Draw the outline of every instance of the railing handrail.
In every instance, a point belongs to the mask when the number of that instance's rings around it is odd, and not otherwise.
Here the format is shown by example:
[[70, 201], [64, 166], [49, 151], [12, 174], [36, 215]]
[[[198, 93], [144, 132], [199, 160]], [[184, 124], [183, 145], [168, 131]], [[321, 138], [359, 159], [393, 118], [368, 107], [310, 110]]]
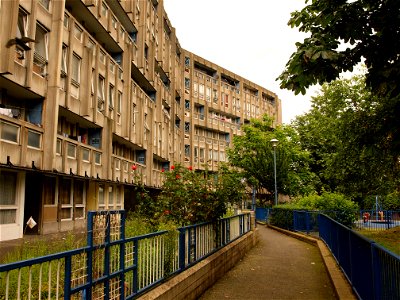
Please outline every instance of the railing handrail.
[[[219, 220], [214, 227], [212, 222], [206, 222], [182, 227], [169, 231], [165, 230], [132, 237], [125, 238], [125, 211], [114, 211], [88, 212], [87, 246], [44, 256], [7, 264], [0, 265], [0, 272], [5, 274], [5, 281], [0, 283], [5, 285], [5, 299], [12, 297], [21, 298], [21, 292], [26, 292], [23, 287], [29, 284], [29, 294], [34, 282], [37, 294], [41, 284], [51, 293], [63, 294], [68, 298], [79, 293], [89, 296], [99, 285], [103, 287], [106, 294], [112, 288], [123, 297], [127, 295], [129, 299], [149, 289], [169, 276], [183, 271], [251, 230], [249, 213], [237, 215]], [[29, 275], [28, 282], [11, 281], [11, 283], [18, 286], [17, 290], [12, 290], [10, 296], [10, 274], [18, 274], [18, 279], [26, 271]], [[129, 290], [126, 294], [124, 289], [120, 288], [119, 284], [128, 284]], [[48, 274], [42, 275], [42, 267], [45, 269], [49, 268]], [[31, 272], [35, 273], [40, 278], [32, 278]], [[55, 268], [52, 274], [51, 267], [55, 263]], [[57, 272], [57, 278], [50, 279]], [[169, 236], [170, 231], [176, 234]], [[42, 276], [48, 279], [42, 281]], [[115, 279], [120, 283], [115, 285]]]

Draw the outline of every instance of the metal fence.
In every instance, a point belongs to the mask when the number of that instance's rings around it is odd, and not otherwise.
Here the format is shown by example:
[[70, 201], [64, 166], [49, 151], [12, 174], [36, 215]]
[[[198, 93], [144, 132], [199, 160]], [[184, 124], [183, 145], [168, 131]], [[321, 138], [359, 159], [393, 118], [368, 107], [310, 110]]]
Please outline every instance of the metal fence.
[[173, 274], [180, 272], [229, 243], [250, 231], [250, 214], [244, 214], [220, 220], [216, 223], [206, 223], [180, 228], [175, 231], [163, 231], [136, 237], [125, 238], [125, 211], [108, 211], [106, 212], [88, 212], [88, 223], [87, 246], [82, 248], [19, 262], [4, 265], [0, 265], [0, 299], [132, 299]]
[[382, 210], [378, 211], [374, 210], [362, 210], [356, 214], [357, 221], [354, 223], [355, 229], [364, 230], [384, 230], [392, 228], [400, 225], [400, 211], [388, 210]]
[[381, 247], [374, 242], [369, 240], [325, 215], [319, 214], [319, 230], [320, 238], [324, 240], [352, 285], [354, 290], [361, 299], [391, 299], [395, 300], [400, 299], [400, 257]]

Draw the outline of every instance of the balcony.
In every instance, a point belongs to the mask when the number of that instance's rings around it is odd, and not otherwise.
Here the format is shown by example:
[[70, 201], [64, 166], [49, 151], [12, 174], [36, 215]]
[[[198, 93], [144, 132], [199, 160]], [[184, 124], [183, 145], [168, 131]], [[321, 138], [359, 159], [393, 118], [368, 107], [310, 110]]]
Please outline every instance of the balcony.
[[97, 148], [82, 143], [62, 135], [57, 135], [56, 153], [56, 157], [54, 169], [62, 173], [72, 174], [81, 176], [92, 177], [98, 177], [104, 179], [102, 172], [102, 151]]
[[3, 114], [5, 109], [0, 108], [0, 163], [5, 164], [10, 164], [25, 167], [35, 167], [41, 169], [43, 166], [43, 137], [44, 129], [29, 123], [18, 120]]

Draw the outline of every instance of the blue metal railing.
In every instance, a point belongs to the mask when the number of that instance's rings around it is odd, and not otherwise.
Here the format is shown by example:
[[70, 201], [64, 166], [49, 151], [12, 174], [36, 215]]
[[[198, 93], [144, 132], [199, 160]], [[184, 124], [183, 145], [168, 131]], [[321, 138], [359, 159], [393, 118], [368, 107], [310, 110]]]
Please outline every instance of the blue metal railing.
[[319, 230], [320, 238], [327, 244], [338, 263], [351, 283], [354, 290], [361, 299], [400, 299], [400, 257], [394, 254], [348, 228], [326, 216], [320, 213], [319, 218]]
[[82, 248], [19, 262], [4, 265], [0, 265], [0, 299], [117, 299], [133, 299], [171, 275], [180, 272], [213, 253], [222, 247], [250, 231], [250, 214], [243, 214], [220, 220], [216, 223], [205, 223], [184, 227], [174, 231], [163, 231], [135, 237], [125, 238], [125, 211], [108, 211], [106, 212], [88, 212], [88, 229], [87, 246]]

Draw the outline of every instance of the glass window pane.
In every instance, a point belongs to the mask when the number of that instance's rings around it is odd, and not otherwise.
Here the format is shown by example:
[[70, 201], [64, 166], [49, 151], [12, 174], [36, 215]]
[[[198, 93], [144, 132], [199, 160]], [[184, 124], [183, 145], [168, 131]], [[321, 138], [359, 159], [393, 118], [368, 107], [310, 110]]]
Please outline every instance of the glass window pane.
[[74, 212], [74, 217], [75, 219], [80, 218], [84, 218], [85, 216], [85, 208], [83, 207], [75, 207]]
[[0, 205], [15, 205], [16, 203], [16, 191], [17, 177], [17, 173], [11, 172], [0, 172]]
[[71, 215], [72, 209], [73, 208], [67, 207], [69, 208], [64, 208], [64, 206], [61, 210], [61, 219], [71, 219], [72, 217], [72, 213]]
[[105, 204], [104, 199], [104, 188], [103, 186], [99, 186], [99, 205], [103, 205]]
[[40, 148], [41, 146], [41, 134], [37, 132], [32, 131], [28, 131], [28, 146], [34, 147], [36, 148]]
[[17, 143], [18, 143], [19, 127], [8, 123], [2, 122], [1, 123], [1, 139], [11, 141]]
[[76, 146], [74, 144], [68, 143], [67, 150], [67, 156], [71, 158], [76, 158]]
[[101, 153], [97, 152], [95, 152], [95, 163], [97, 164], [101, 164]]
[[43, 188], [44, 205], [54, 205], [55, 203], [55, 193], [56, 179], [52, 177], [44, 177], [43, 182], [44, 180]]
[[60, 180], [59, 189], [59, 200], [61, 204], [71, 204], [71, 196], [70, 198], [71, 192], [71, 180], [69, 179], [62, 179]]
[[16, 223], [16, 209], [8, 209], [4, 210], [0, 210], [0, 224], [9, 224]]
[[83, 204], [84, 202], [84, 182], [82, 181], [77, 180], [75, 181], [74, 182], [74, 203], [77, 204]]
[[87, 149], [83, 149], [82, 152], [82, 160], [88, 162], [90, 161], [90, 151]]

